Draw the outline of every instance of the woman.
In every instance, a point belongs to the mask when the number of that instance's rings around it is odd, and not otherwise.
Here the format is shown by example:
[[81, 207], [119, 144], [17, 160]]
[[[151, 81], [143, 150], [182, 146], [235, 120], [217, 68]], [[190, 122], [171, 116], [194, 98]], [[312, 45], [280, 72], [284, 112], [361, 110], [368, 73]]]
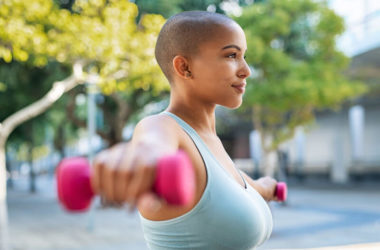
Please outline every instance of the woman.
[[[247, 78], [251, 73], [244, 56], [247, 47], [245, 35], [241, 27], [231, 19], [221, 14], [199, 11], [192, 11], [178, 14], [170, 18], [162, 28], [157, 41], [155, 53], [157, 61], [171, 86], [170, 103], [165, 112], [144, 118], [137, 125], [130, 143], [118, 145], [101, 153], [95, 160], [92, 182], [94, 190], [110, 202], [125, 203], [137, 206], [148, 245], [152, 249], [251, 249], [263, 243], [270, 236], [272, 229], [272, 216], [265, 201], [274, 200], [276, 181], [268, 177], [261, 178], [255, 181], [236, 168], [224, 148], [216, 133], [215, 124], [215, 109], [217, 104], [233, 109], [241, 105]], [[182, 207], [170, 205], [151, 191], [154, 181], [156, 164], [159, 158], [176, 152], [180, 149], [184, 150], [191, 160], [195, 172], [196, 186], [194, 202]]]

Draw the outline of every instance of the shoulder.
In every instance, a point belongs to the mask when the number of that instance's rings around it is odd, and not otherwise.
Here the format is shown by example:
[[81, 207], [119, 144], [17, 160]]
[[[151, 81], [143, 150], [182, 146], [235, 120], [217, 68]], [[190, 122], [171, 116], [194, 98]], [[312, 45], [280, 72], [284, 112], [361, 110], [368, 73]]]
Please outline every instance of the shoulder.
[[175, 120], [167, 115], [163, 114], [159, 114], [151, 115], [144, 118], [137, 123], [136, 128], [136, 129], [140, 129], [163, 128], [177, 128], [179, 127]]
[[135, 128], [133, 133], [132, 142], [138, 142], [160, 144], [165, 143], [174, 146], [178, 148], [181, 143], [182, 139], [182, 130], [175, 120], [167, 115], [163, 114], [154, 114], [146, 117], [139, 121]]
[[146, 133], [147, 131], [148, 133], [155, 132], [172, 132], [178, 130], [179, 126], [174, 119], [173, 119], [167, 115], [163, 114], [154, 114], [156, 115], [151, 115], [144, 118], [138, 122], [135, 128], [135, 132], [139, 133], [140, 132]]

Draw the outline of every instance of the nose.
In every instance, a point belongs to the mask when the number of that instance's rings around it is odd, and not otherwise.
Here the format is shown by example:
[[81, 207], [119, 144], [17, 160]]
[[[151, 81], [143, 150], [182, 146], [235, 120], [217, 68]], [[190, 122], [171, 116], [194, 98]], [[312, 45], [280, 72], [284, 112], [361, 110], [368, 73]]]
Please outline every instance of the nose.
[[238, 77], [244, 79], [250, 76], [251, 75], [251, 71], [248, 65], [245, 60], [244, 60], [241, 67], [238, 72]]

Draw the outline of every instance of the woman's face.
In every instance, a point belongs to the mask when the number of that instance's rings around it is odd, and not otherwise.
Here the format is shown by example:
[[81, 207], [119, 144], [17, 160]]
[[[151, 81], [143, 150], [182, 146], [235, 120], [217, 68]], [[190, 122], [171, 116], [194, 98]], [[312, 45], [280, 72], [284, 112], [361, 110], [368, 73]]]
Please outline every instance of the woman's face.
[[212, 40], [202, 44], [197, 55], [193, 56], [191, 60], [192, 83], [194, 91], [196, 91], [198, 96], [206, 103], [217, 104], [230, 108], [236, 108], [240, 106], [242, 102], [242, 97], [245, 91], [246, 79], [250, 74], [250, 70], [245, 60], [244, 55], [247, 48], [245, 35], [241, 27], [234, 23], [221, 27]]

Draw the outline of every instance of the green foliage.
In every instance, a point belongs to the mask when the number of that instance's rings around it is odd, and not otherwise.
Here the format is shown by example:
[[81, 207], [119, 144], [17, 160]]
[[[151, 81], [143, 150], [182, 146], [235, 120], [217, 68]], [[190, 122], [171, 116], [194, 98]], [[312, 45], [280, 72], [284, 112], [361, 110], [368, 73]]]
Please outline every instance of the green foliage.
[[[202, 10], [207, 10], [211, 6], [215, 7], [215, 12], [220, 13], [224, 13], [224, 9], [221, 9], [221, 4], [224, 2], [230, 2], [225, 0], [136, 0], [132, 1], [138, 6], [140, 13], [151, 13], [160, 14], [167, 18], [171, 17], [173, 15], [183, 11]], [[242, 0], [235, 0], [241, 6], [245, 6], [250, 1]]]
[[292, 136], [296, 127], [314, 120], [314, 111], [318, 109], [337, 108], [344, 101], [364, 93], [366, 89], [363, 84], [348, 80], [343, 73], [349, 63], [349, 59], [336, 48], [336, 37], [344, 31], [344, 21], [323, 3], [309, 0], [270, 0], [245, 7], [242, 16], [235, 18], [245, 31], [248, 45], [247, 62], [253, 67], [253, 75], [249, 80], [244, 102], [245, 108], [253, 108], [254, 112], [253, 117], [256, 129], [261, 129], [263, 133], [273, 135], [274, 141], [270, 148], [276, 148], [278, 144]]
[[167, 18], [179, 12], [180, 12], [179, 3], [183, 1], [181, 0], [136, 0], [133, 2], [135, 2], [139, 9], [140, 14], [141, 13], [151, 13], [160, 14]]
[[1, 82], [0, 83], [0, 92], [2, 92], [6, 91], [7, 87], [5, 83]]
[[[5, 91], [0, 93], [0, 122], [17, 111], [41, 98], [50, 88], [52, 82], [63, 79], [71, 73], [69, 69], [58, 63], [50, 63], [43, 67], [35, 67], [29, 64], [16, 62], [4, 63], [0, 63], [0, 81], [7, 83]], [[46, 144], [46, 130], [54, 131], [56, 127], [63, 123], [65, 120], [64, 110], [62, 110], [63, 100], [59, 100], [49, 112], [43, 114], [37, 118], [28, 121], [18, 127], [11, 135], [8, 142], [8, 146], [19, 149], [22, 146], [27, 147], [30, 142], [35, 146]], [[59, 121], [51, 118], [58, 116], [63, 117]]]
[[[45, 0], [22, 1], [18, 0], [9, 0], [2, 3], [0, 10], [0, 70], [0, 94], [3, 93], [1, 121], [10, 115], [41, 97], [51, 88], [51, 84], [58, 79], [64, 79], [59, 77], [59, 67], [71, 68], [74, 63], [79, 62], [83, 64], [84, 75], [89, 76], [98, 84], [104, 95], [111, 95], [118, 92], [126, 98], [128, 93], [134, 93], [136, 89], [146, 91], [148, 96], [157, 96], [160, 92], [168, 90], [168, 85], [154, 58], [154, 47], [157, 35], [165, 19], [159, 15], [144, 14], [137, 22], [137, 8], [135, 4], [124, 0], [79, 0], [75, 1]], [[62, 111], [65, 105], [57, 104], [54, 112], [47, 116], [53, 125], [58, 126], [59, 130], [64, 131], [68, 129], [61, 126], [62, 121]], [[45, 72], [37, 77], [32, 76], [33, 72]], [[70, 73], [63, 76], [68, 77]]]
[[[28, 1], [8, 0], [2, 6], [0, 13], [0, 57], [6, 62], [13, 60], [30, 63], [36, 66], [46, 65], [51, 60], [70, 65], [77, 61], [87, 62], [85, 69], [88, 74], [97, 74], [102, 88], [106, 94], [131, 88], [142, 88], [147, 89], [151, 88], [157, 91], [169, 88], [154, 59], [154, 44], [159, 31], [164, 22], [164, 18], [158, 15], [144, 15], [138, 24], [136, 23], [137, 9], [135, 4], [122, 0], [77, 0], [72, 7], [72, 11], [61, 9], [51, 0], [40, 0]], [[113, 76], [117, 73], [125, 75], [119, 79]]]
[[181, 10], [185, 11], [192, 10], [207, 10], [207, 7], [210, 5], [214, 5], [216, 8], [216, 12], [222, 13], [221, 12], [223, 11], [220, 9], [220, 4], [224, 1], [222, 0], [183, 0], [179, 5], [181, 9]]

